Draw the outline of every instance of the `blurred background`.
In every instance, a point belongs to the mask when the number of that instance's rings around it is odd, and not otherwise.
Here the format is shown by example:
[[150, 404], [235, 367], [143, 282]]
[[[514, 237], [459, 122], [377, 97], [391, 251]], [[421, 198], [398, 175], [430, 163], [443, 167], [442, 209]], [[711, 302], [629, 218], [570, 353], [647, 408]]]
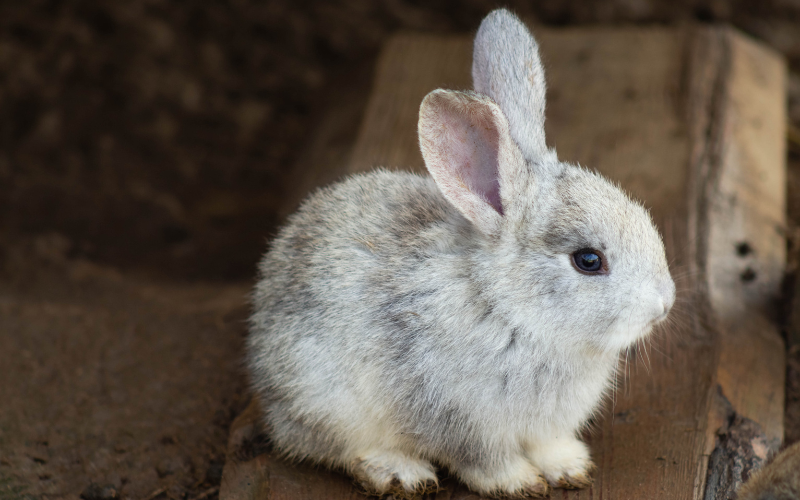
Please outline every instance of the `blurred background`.
[[[310, 160], [340, 163], [346, 158], [368, 96], [375, 59], [382, 44], [396, 31], [469, 35], [492, 7], [507, 6], [532, 23], [551, 26], [731, 24], [784, 54], [790, 66], [788, 110], [795, 132], [800, 125], [800, 0], [534, 0], [530, 1], [452, 0], [220, 0], [200, 2], [67, 0], [0, 1], [0, 298], [0, 336], [0, 407], [18, 408], [15, 419], [0, 420], [0, 498], [114, 498], [112, 494], [137, 498], [212, 498], [219, 479], [228, 424], [241, 406], [245, 391], [238, 360], [246, 315], [245, 295], [269, 236], [295, 203], [304, 168]], [[209, 298], [221, 289], [232, 298], [215, 320], [224, 335], [189, 344], [195, 360], [155, 359], [155, 368], [135, 373], [114, 367], [143, 355], [136, 340], [113, 350], [127, 317], [167, 314], [170, 306], [152, 305], [198, 302], [186, 286], [204, 287]], [[185, 410], [202, 416], [194, 424], [205, 438], [198, 449], [178, 414], [155, 411], [146, 391], [135, 397], [126, 387], [149, 376], [154, 387], [164, 385], [157, 377], [196, 379], [199, 368], [210, 373], [199, 390], [205, 406]], [[73, 387], [58, 386], [71, 362], [53, 363], [59, 355], [72, 356], [94, 374], [85, 384], [86, 412], [68, 412], [76, 403]], [[790, 219], [797, 228], [800, 211], [800, 139], [790, 145]], [[105, 378], [119, 375], [119, 397], [108, 396], [117, 435], [102, 424], [97, 407]], [[144, 300], [141, 311], [132, 306], [117, 323], [97, 327], [97, 306], [108, 312], [130, 300]], [[79, 337], [92, 347], [105, 335], [116, 358], [98, 350], [97, 359], [69, 350]], [[129, 422], [151, 417], [158, 419], [129, 445], [119, 445]], [[28, 328], [51, 304], [61, 307], [35, 337]], [[180, 340], [195, 330], [165, 322], [155, 337], [172, 330]], [[795, 407], [800, 399], [800, 363], [795, 355], [793, 376]], [[72, 432], [69, 419], [95, 419], [92, 429]], [[75, 307], [93, 327], [78, 327], [69, 307]], [[164, 400], [192, 392], [178, 383]], [[32, 392], [46, 397], [36, 407], [26, 403]], [[40, 346], [53, 343], [50, 355]]]
[[[223, 280], [248, 278], [278, 219], [277, 206], [311, 133], [326, 110], [346, 97], [354, 108], [368, 94], [373, 61], [385, 38], [400, 30], [465, 34], [475, 30], [481, 18], [499, 3], [489, 0], [341, 0], [319, 1], [298, 0], [185, 2], [134, 0], [125, 2], [32, 0], [24, 2], [4, 1], [0, 8], [0, 233], [5, 240], [58, 232], [70, 254], [126, 269], [139, 269], [176, 278]], [[783, 52], [793, 69], [791, 115], [800, 124], [800, 3], [796, 0], [737, 1], [715, 0], [634, 0], [588, 1], [536, 0], [505, 3], [523, 17], [545, 25], [674, 24], [693, 22], [729, 22]], [[347, 143], [360, 117], [357, 109], [337, 123], [342, 143]]]

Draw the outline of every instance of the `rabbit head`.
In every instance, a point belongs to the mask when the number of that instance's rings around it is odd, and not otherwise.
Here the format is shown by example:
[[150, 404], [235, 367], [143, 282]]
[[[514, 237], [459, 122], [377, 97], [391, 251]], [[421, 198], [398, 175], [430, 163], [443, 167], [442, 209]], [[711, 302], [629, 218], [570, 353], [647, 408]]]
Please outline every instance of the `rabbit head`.
[[647, 210], [599, 174], [561, 161], [545, 142], [545, 78], [536, 43], [523, 23], [505, 9], [492, 12], [482, 23], [475, 40], [472, 72], [475, 91], [434, 90], [424, 100], [420, 108], [419, 137], [425, 164], [446, 199], [473, 225], [482, 243], [474, 263], [497, 307], [518, 326], [534, 325], [537, 331], [546, 331], [554, 345], [588, 347], [611, 353], [626, 348], [666, 317], [675, 299], [675, 286], [671, 278], [661, 238]]

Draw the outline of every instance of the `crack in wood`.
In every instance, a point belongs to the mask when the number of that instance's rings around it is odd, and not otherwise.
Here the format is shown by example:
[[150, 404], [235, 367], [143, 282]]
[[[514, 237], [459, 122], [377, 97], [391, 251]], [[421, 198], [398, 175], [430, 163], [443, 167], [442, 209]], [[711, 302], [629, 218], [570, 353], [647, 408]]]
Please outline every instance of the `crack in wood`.
[[716, 446], [709, 459], [704, 500], [733, 500], [737, 498], [736, 493], [752, 474], [764, 466], [772, 453], [776, 450], [780, 443], [770, 442], [760, 425], [756, 422], [738, 414], [718, 386], [715, 396], [715, 403], [725, 415], [723, 426], [718, 430]]

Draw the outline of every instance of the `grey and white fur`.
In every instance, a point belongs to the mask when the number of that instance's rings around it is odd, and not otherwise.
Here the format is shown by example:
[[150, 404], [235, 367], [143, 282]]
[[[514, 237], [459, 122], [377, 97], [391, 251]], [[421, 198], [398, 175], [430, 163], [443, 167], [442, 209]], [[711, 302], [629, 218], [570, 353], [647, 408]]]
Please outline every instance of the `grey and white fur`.
[[[583, 487], [590, 483], [593, 466], [587, 446], [577, 437], [613, 380], [620, 352], [649, 333], [668, 313], [676, 297], [662, 241], [647, 211], [598, 174], [563, 162], [544, 144], [545, 81], [536, 43], [522, 22], [506, 10], [495, 10], [484, 19], [475, 39], [473, 69], [474, 91], [433, 90], [421, 103], [418, 138], [430, 177], [382, 170], [356, 176], [312, 194], [288, 221], [261, 262], [248, 343], [248, 362], [254, 389], [262, 405], [266, 427], [276, 447], [290, 459], [307, 460], [345, 470], [372, 493], [411, 497], [438, 486], [435, 464], [446, 468], [477, 493], [496, 496], [545, 496], [551, 487]], [[596, 249], [603, 258], [603, 273], [580, 273], [572, 256], [580, 249]]]

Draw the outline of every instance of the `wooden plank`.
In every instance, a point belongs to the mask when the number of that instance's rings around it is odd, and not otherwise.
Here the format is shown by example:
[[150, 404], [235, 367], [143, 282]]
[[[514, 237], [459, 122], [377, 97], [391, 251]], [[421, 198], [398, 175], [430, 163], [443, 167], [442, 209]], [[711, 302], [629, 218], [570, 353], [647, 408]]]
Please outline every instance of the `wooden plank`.
[[[782, 62], [774, 53], [731, 31], [716, 35], [704, 34], [715, 48], [721, 83], [706, 92], [714, 105], [704, 132], [698, 129], [696, 133], [707, 136], [705, 147], [696, 157], [697, 235], [706, 238], [699, 240], [698, 268], [704, 266], [702, 281], [718, 335], [716, 378], [722, 398], [712, 397], [710, 411], [712, 424], [707, 427], [707, 449], [717, 470], [708, 470], [705, 498], [730, 498], [750, 472], [739, 466], [747, 461], [735, 456], [720, 464], [717, 459], [733, 438], [756, 422], [761, 434], [749, 432], [749, 440], [740, 448], [753, 463], [764, 464], [768, 453], [776, 450], [783, 438], [783, 414], [785, 390], [785, 349], [774, 320], [786, 257], [785, 230], [785, 106], [777, 97], [785, 93], [785, 70]], [[694, 60], [695, 66], [704, 65], [706, 61]], [[717, 436], [719, 426], [728, 430]]]
[[784, 68], [778, 56], [740, 36], [731, 35], [726, 38], [730, 44], [728, 89], [719, 125], [717, 150], [719, 169], [707, 187], [710, 203], [707, 223], [708, 235], [708, 255], [721, 257], [708, 259], [708, 289], [710, 301], [724, 332], [718, 371], [723, 392], [739, 413], [760, 423], [771, 440], [778, 442], [783, 439], [784, 387], [772, 381], [783, 380], [785, 368], [784, 346], [774, 326], [786, 258], [785, 229], [785, 168], [775, 168], [785, 163], [785, 106], [783, 100], [785, 81]]
[[[784, 77], [782, 60], [767, 49], [728, 29], [620, 29], [536, 30], [549, 78], [547, 129], [549, 143], [557, 148], [561, 159], [595, 168], [646, 203], [663, 233], [679, 294], [671, 325], [629, 356], [619, 389], [611, 398], [587, 437], [598, 467], [592, 488], [553, 494], [572, 499], [674, 499], [703, 498], [709, 455], [717, 444], [716, 431], [732, 416], [715, 402], [718, 384], [736, 414], [759, 423], [772, 447], [782, 439], [784, 353], [770, 307], [778, 292], [785, 256], [783, 236], [784, 214], [783, 112]], [[360, 172], [378, 165], [424, 171], [415, 133], [419, 102], [432, 88], [470, 88], [471, 39], [405, 35], [392, 38], [379, 59], [375, 83], [350, 161], [350, 172]], [[342, 476], [304, 466], [293, 468], [297, 475], [270, 475], [287, 467], [268, 453], [237, 461], [232, 450], [220, 498], [245, 498], [229, 481], [243, 465], [269, 476], [269, 494], [261, 498], [286, 498], [274, 492], [290, 484], [320, 486], [317, 498], [348, 498], [358, 494], [355, 489], [342, 488]], [[436, 499], [476, 498], [456, 482], [447, 479]], [[231, 443], [231, 450], [247, 448], [247, 438]]]

